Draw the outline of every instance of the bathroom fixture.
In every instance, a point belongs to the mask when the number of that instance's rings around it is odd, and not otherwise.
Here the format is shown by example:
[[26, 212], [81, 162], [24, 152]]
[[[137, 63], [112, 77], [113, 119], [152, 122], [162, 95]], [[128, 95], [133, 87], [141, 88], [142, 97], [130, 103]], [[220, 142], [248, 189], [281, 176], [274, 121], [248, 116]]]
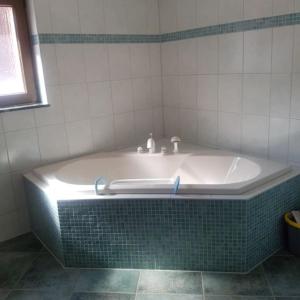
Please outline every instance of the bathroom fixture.
[[145, 152], [144, 151], [143, 147], [139, 146], [137, 149], [137, 153], [141, 154], [141, 153]]
[[178, 145], [181, 140], [178, 136], [173, 136], [171, 139], [171, 143], [172, 143], [174, 144], [173, 153], [179, 153]]
[[167, 154], [167, 147], [163, 146], [161, 148], [161, 154], [163, 155]]
[[155, 153], [155, 142], [153, 138], [153, 134], [151, 133], [148, 135], [150, 136], [147, 141], [147, 148], [149, 151], [149, 153]]

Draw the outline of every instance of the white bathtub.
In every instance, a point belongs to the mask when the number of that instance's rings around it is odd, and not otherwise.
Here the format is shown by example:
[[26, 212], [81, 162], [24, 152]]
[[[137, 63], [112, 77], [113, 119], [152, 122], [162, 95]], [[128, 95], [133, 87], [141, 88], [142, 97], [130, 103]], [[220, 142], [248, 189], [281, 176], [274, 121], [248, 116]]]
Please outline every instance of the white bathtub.
[[27, 177], [36, 178], [54, 195], [71, 198], [75, 195], [83, 195], [88, 196], [95, 195], [95, 182], [97, 178], [104, 177], [109, 184], [104, 191], [104, 185], [99, 185], [100, 194], [169, 194], [174, 193], [175, 178], [180, 178], [180, 183], [177, 194], [210, 195], [239, 195], [264, 184], [289, 172], [290, 168], [288, 166], [271, 161], [244, 156], [237, 154], [216, 150], [204, 150], [199, 147], [193, 147], [192, 152], [186, 150], [182, 147], [182, 153], [165, 155], [157, 154], [138, 154], [132, 151], [101, 153], [85, 156], [75, 159], [38, 168], [32, 171]]

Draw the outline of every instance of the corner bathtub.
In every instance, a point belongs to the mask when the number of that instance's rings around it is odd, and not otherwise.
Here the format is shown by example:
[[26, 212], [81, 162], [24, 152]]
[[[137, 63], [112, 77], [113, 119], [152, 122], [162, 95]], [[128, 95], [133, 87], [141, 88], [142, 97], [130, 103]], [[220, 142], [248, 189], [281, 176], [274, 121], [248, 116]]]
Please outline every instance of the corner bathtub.
[[[223, 151], [202, 149], [196, 146], [190, 147], [181, 148], [188, 151], [174, 155], [148, 154], [138, 154], [133, 151], [128, 151], [94, 154], [38, 168], [25, 175], [25, 186], [29, 204], [32, 229], [39, 238], [66, 267], [172, 269], [241, 272], [247, 272], [283, 246], [284, 240], [282, 216], [287, 210], [300, 208], [300, 177], [298, 172], [282, 164]], [[96, 195], [94, 182], [100, 176], [110, 183], [104, 187], [99, 185], [100, 195]], [[181, 177], [179, 188], [174, 195], [175, 178]]]

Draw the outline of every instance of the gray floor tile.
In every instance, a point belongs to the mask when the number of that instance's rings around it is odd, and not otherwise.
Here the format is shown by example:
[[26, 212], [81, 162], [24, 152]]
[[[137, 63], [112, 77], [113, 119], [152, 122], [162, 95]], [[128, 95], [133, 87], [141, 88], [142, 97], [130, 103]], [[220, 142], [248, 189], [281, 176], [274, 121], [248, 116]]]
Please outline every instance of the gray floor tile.
[[200, 295], [196, 295], [170, 294], [137, 294], [136, 299], [134, 300], [201, 300], [204, 298]]
[[9, 294], [9, 290], [0, 290], [0, 300], [5, 300], [8, 294]]
[[79, 279], [76, 285], [76, 291], [85, 292], [90, 292], [107, 293], [111, 292], [118, 293], [135, 293], [139, 276], [139, 271], [132, 270], [116, 270], [109, 269], [105, 270], [81, 270], [80, 273]]
[[266, 275], [271, 286], [275, 296], [300, 296], [300, 259], [292, 256], [274, 256], [265, 262], [263, 265], [264, 266]]
[[98, 293], [74, 293], [71, 298], [71, 300], [135, 300], [135, 294], [126, 294], [110, 293], [111, 294], [104, 293], [106, 294]]
[[70, 298], [70, 293], [67, 293], [51, 292], [31, 291], [12, 291], [9, 295], [5, 300], [69, 300]]
[[17, 282], [23, 275], [31, 266], [33, 262], [37, 255], [32, 253], [10, 252], [5, 252], [0, 254], [0, 288], [4, 289], [6, 288], [10, 288], [14, 287]]
[[202, 294], [202, 277], [200, 272], [184, 272], [162, 271], [141, 271], [141, 274], [138, 286], [138, 293], [168, 293], [191, 294]]
[[28, 234], [23, 235], [7, 241], [3, 242], [0, 243], [0, 252], [38, 252], [42, 249], [42, 245], [38, 240], [32, 233], [28, 233]]
[[261, 268], [260, 268], [248, 274], [244, 275], [238, 274], [212, 273], [207, 272], [203, 273], [204, 290], [206, 295], [221, 295], [254, 296], [271, 296], [271, 291], [268, 286], [267, 282]]
[[32, 289], [48, 291], [61, 291], [59, 292], [68, 291], [72, 291], [76, 283], [79, 274], [79, 270], [64, 270], [56, 261], [50, 254], [40, 254], [38, 258], [34, 262], [31, 267], [22, 278], [17, 285], [17, 289]]

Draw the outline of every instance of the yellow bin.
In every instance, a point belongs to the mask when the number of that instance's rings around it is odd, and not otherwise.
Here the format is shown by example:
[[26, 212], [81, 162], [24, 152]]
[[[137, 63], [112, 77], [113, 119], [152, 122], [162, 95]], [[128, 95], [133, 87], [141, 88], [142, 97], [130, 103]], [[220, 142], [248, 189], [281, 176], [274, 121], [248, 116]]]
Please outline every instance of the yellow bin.
[[292, 216], [293, 215], [289, 212], [284, 215], [284, 218], [288, 228], [288, 245], [290, 252], [298, 256], [300, 256], [300, 224], [296, 223], [293, 219]]

